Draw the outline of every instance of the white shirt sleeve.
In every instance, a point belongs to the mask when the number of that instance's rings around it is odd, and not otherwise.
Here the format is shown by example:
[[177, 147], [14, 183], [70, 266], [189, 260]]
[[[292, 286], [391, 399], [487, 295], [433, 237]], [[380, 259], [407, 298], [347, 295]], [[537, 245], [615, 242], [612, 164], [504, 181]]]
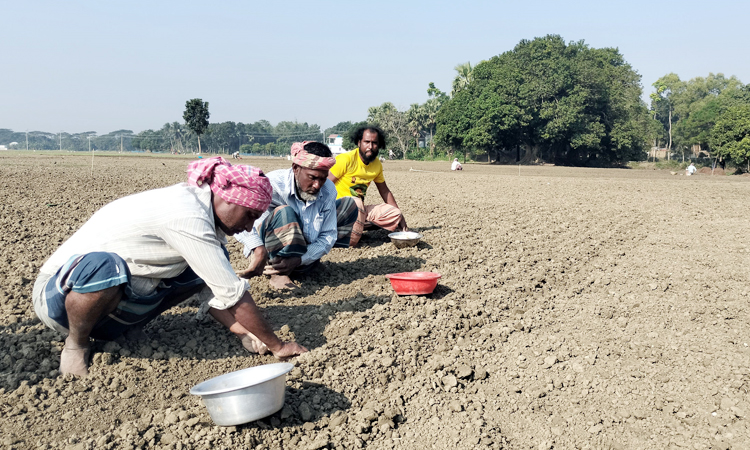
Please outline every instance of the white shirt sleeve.
[[193, 217], [179, 218], [171, 221], [162, 229], [160, 237], [180, 254], [191, 268], [206, 284], [211, 290], [214, 296], [209, 302], [210, 306], [219, 309], [226, 309], [235, 305], [249, 288], [247, 281], [239, 278], [235, 273], [222, 247], [223, 242], [217, 236], [215, 226], [204, 217]]

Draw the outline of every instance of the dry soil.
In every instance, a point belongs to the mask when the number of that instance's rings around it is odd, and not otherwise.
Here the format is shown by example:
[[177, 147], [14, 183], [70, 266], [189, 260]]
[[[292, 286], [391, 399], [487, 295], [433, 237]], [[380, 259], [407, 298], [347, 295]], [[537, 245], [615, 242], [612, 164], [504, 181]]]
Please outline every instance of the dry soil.
[[[418, 247], [397, 250], [382, 231], [367, 232], [359, 249], [332, 250], [317, 273], [298, 281], [301, 287], [289, 294], [271, 291], [265, 279], [252, 280], [252, 294], [281, 337], [297, 339], [312, 351], [293, 361], [284, 409], [265, 420], [230, 428], [214, 426], [200, 400], [187, 393], [193, 385], [219, 374], [275, 360], [246, 353], [235, 338], [214, 322], [196, 320], [197, 303], [190, 301], [166, 313], [146, 327], [146, 342], [97, 342], [89, 378], [61, 377], [57, 371], [63, 336], [43, 327], [33, 313], [30, 297], [37, 271], [46, 258], [98, 208], [120, 196], [184, 181], [187, 158], [97, 156], [92, 171], [88, 155], [0, 155], [1, 211], [0, 266], [0, 447], [15, 449], [216, 449], [220, 448], [523, 449], [749, 449], [750, 338], [747, 325], [750, 179], [730, 176], [671, 176], [668, 171], [614, 170], [468, 165], [463, 172], [449, 172], [449, 163], [385, 162], [386, 179], [413, 229], [425, 235]], [[385, 273], [415, 271], [438, 271], [443, 277], [432, 296], [395, 296]], [[285, 159], [244, 159], [268, 171], [289, 166]], [[230, 243], [231, 261], [238, 270], [246, 265], [236, 241]], [[375, 188], [367, 202], [379, 201]]]

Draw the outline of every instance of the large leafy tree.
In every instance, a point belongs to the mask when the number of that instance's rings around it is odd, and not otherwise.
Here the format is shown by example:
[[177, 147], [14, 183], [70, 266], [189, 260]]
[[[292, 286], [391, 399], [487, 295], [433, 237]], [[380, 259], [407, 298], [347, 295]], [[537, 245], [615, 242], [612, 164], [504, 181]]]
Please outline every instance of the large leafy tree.
[[183, 119], [185, 120], [186, 126], [196, 134], [198, 138], [198, 153], [201, 154], [201, 149], [200, 136], [205, 133], [209, 124], [208, 120], [210, 116], [208, 108], [208, 102], [203, 102], [202, 99], [197, 98], [186, 101], [186, 108], [183, 115]]
[[512, 50], [480, 63], [472, 70], [472, 80], [441, 108], [437, 116], [437, 141], [467, 153], [514, 152], [520, 156], [521, 147], [541, 158], [561, 164], [584, 165], [602, 165], [642, 158], [647, 128], [647, 111], [640, 97], [640, 77], [614, 48], [592, 49], [582, 41], [566, 44], [560, 36], [551, 35], [530, 41], [524, 39]]
[[750, 172], [750, 104], [744, 104], [731, 107], [719, 117], [711, 131], [709, 141], [715, 157], [722, 160], [731, 160], [738, 165], [745, 165], [748, 172]]
[[697, 77], [685, 83], [685, 89], [675, 105], [675, 110], [679, 118], [675, 126], [675, 137], [677, 145], [684, 151], [688, 149], [693, 145], [698, 145], [703, 149], [709, 148], [710, 133], [720, 116], [730, 108], [747, 102], [745, 89], [740, 81], [734, 76], [727, 78], [722, 74], [715, 74], [710, 73], [707, 78]]

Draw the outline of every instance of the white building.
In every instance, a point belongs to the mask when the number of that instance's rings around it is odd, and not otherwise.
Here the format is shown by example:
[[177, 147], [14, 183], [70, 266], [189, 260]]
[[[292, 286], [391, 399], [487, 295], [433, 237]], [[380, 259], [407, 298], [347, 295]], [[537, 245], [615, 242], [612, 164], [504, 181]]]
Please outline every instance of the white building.
[[343, 136], [336, 134], [332, 134], [328, 136], [326, 143], [332, 152], [333, 156], [343, 153], [347, 151], [343, 148]]

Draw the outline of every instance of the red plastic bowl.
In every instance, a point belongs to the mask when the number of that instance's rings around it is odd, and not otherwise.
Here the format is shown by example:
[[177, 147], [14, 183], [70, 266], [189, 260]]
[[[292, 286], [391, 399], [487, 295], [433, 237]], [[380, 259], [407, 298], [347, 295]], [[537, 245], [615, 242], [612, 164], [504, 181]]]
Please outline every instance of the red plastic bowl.
[[437, 285], [440, 274], [432, 272], [401, 272], [403, 273], [387, 274], [386, 277], [390, 279], [391, 284], [395, 292], [399, 295], [420, 295], [429, 294], [433, 292]]

